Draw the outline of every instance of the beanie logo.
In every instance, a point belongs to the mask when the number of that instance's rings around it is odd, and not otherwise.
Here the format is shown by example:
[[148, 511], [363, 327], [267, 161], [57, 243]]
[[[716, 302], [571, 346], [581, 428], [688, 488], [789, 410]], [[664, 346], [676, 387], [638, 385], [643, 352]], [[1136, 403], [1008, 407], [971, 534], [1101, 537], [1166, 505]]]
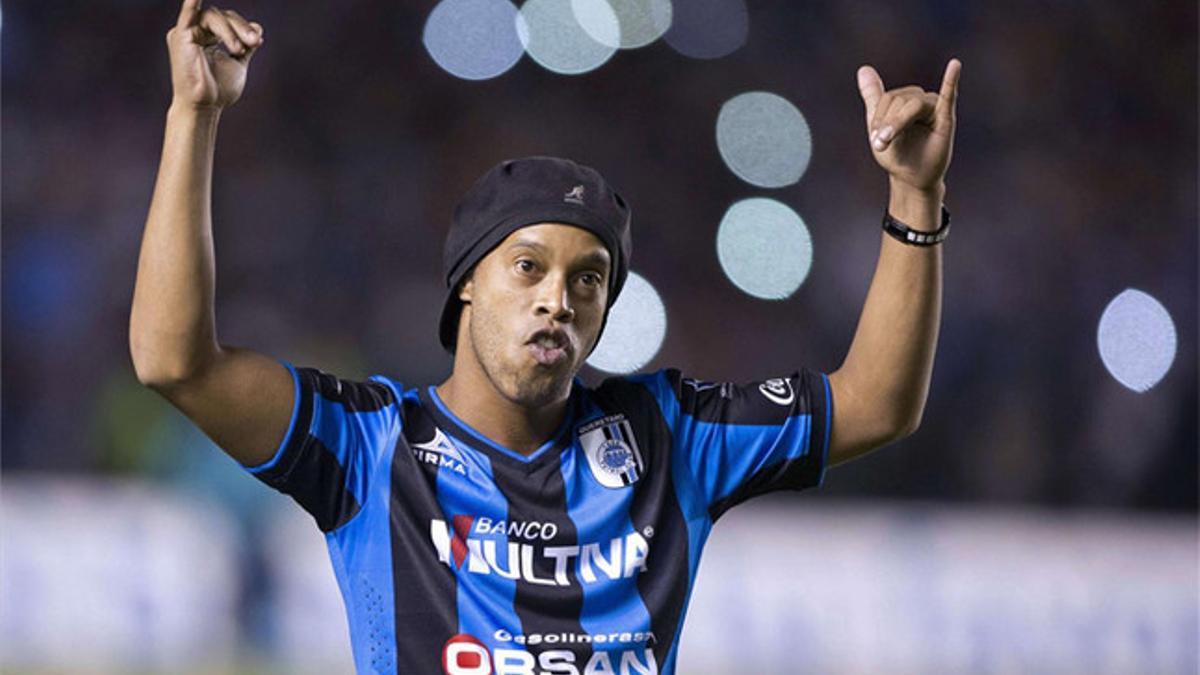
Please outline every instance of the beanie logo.
[[583, 199], [584, 195], [584, 185], [576, 185], [569, 192], [564, 195], [564, 202], [574, 203], [580, 205], [584, 205]]

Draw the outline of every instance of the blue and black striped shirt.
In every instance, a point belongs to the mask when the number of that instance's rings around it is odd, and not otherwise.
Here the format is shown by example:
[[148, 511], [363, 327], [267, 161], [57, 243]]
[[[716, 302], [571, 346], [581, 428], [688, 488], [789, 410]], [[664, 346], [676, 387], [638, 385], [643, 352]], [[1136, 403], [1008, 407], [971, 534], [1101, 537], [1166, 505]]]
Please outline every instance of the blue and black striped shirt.
[[248, 470], [259, 479], [296, 499], [325, 533], [332, 562], [347, 610], [356, 669], [361, 673], [632, 674], [673, 673], [681, 625], [705, 541], [715, 520], [727, 509], [755, 495], [779, 489], [802, 489], [821, 484], [827, 458], [832, 407], [827, 376], [802, 369], [787, 377], [743, 384], [702, 382], [682, 377], [676, 369], [606, 380], [593, 390], [575, 379], [566, 418], [554, 437], [528, 457], [502, 447], [468, 426], [443, 404], [433, 387], [409, 388], [381, 375], [355, 383], [316, 370], [288, 365], [297, 390], [293, 415], [282, 445], [268, 462]]

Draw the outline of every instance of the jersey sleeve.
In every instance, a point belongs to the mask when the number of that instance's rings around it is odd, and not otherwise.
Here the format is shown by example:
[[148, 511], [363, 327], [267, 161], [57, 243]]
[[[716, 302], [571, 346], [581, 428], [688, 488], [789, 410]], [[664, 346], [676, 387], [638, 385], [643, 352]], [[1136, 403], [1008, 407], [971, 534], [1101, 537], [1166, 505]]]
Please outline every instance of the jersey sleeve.
[[244, 468], [258, 479], [291, 497], [313, 516], [322, 531], [331, 532], [347, 522], [362, 509], [376, 462], [398, 431], [399, 419], [397, 399], [390, 385], [373, 380], [364, 382], [345, 380], [312, 368], [299, 368], [283, 363], [292, 376], [295, 394], [292, 416], [285, 436], [272, 458], [263, 464]]
[[664, 369], [646, 377], [663, 411], [674, 441], [674, 452], [680, 452], [708, 505], [709, 514], [714, 521], [729, 508], [755, 496], [781, 489], [800, 490], [821, 485], [826, 467], [833, 408], [827, 375], [802, 368], [787, 376], [739, 384], [730, 382], [706, 382], [684, 377], [677, 369]]

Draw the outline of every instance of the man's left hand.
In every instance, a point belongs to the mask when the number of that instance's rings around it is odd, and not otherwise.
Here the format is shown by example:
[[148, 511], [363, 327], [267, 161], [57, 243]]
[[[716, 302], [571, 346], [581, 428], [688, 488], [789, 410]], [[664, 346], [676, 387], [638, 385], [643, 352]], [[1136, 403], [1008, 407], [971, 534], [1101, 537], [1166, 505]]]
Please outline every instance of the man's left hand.
[[874, 157], [881, 167], [889, 173], [891, 180], [923, 192], [935, 190], [941, 185], [950, 162], [955, 128], [955, 111], [961, 62], [952, 58], [946, 67], [940, 92], [928, 92], [917, 86], [909, 86], [885, 91], [880, 75], [869, 65], [862, 66], [857, 73], [858, 85], [865, 105], [868, 136]]

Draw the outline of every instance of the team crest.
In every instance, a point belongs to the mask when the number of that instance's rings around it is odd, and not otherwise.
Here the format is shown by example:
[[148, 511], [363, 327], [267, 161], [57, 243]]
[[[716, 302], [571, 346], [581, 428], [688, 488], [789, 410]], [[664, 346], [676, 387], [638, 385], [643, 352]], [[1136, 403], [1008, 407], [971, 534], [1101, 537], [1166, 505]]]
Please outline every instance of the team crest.
[[594, 477], [602, 485], [609, 488], [619, 488], [631, 485], [639, 479], [644, 469], [643, 460], [629, 422], [622, 413], [604, 417], [581, 426], [578, 430], [579, 441]]

